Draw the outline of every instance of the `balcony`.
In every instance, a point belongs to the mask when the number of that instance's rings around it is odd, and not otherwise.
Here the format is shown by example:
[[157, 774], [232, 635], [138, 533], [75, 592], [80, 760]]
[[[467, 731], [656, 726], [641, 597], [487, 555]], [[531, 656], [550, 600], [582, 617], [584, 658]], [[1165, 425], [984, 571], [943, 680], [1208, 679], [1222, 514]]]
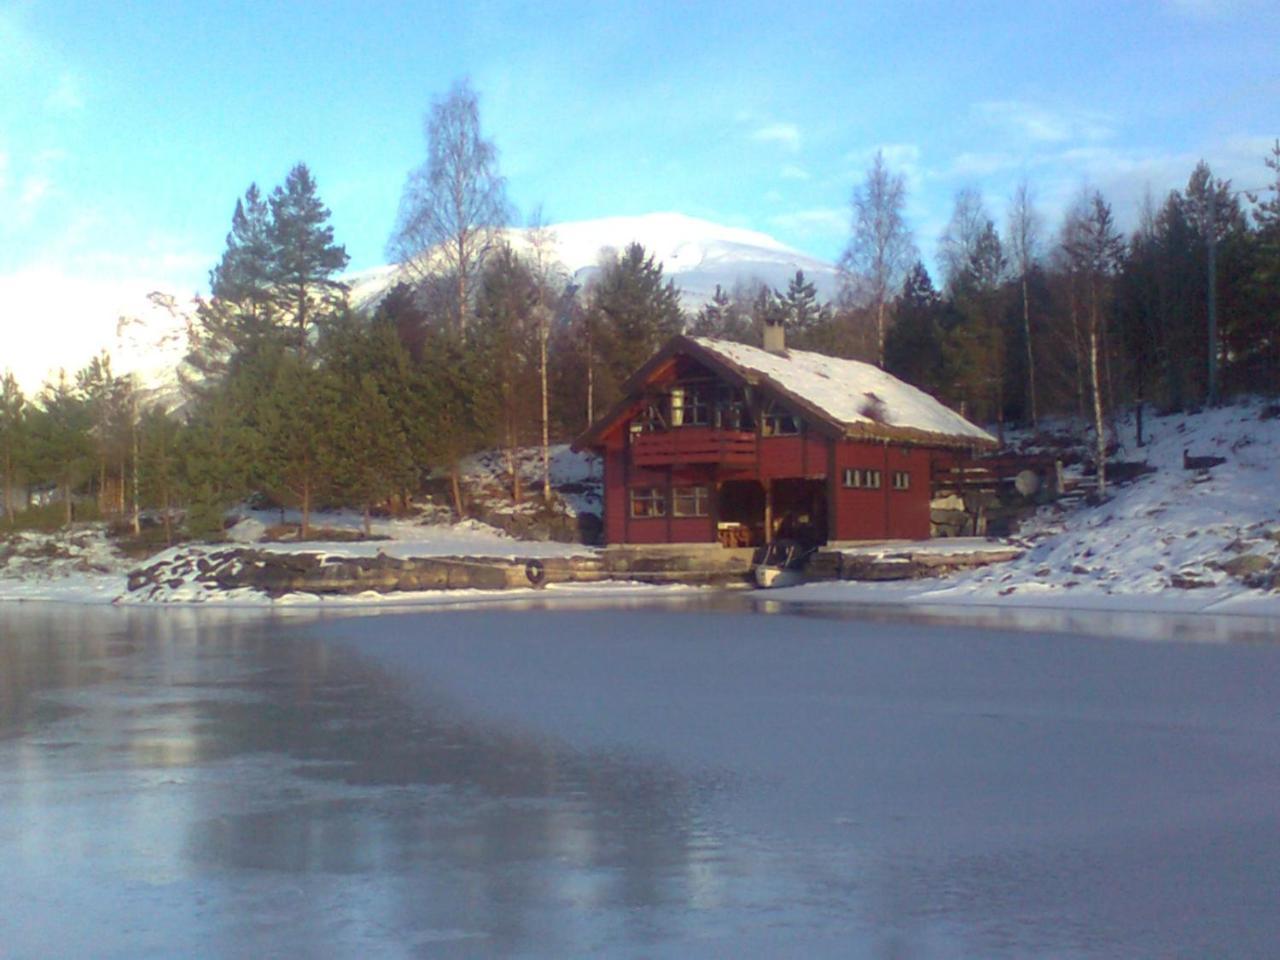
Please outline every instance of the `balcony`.
[[663, 432], [639, 433], [631, 435], [631, 458], [634, 465], [640, 467], [661, 467], [683, 464], [721, 464], [739, 466], [755, 464], [757, 455], [757, 438], [753, 432], [732, 431], [707, 427], [682, 427]]

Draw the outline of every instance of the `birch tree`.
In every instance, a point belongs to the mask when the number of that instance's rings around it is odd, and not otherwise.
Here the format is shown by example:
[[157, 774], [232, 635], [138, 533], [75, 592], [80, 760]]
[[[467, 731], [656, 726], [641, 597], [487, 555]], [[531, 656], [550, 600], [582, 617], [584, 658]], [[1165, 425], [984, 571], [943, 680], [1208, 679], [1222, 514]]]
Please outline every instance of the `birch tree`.
[[1036, 260], [1040, 239], [1041, 223], [1028, 183], [1023, 179], [1016, 188], [1008, 212], [1007, 244], [1011, 261], [1018, 275], [1021, 295], [1023, 334], [1026, 353], [1028, 408], [1031, 424], [1034, 428], [1038, 423], [1038, 407], [1028, 279]]
[[1119, 267], [1124, 250], [1123, 240], [1115, 226], [1110, 206], [1097, 190], [1082, 197], [1068, 216], [1064, 231], [1063, 246], [1074, 268], [1083, 279], [1086, 295], [1088, 357], [1099, 497], [1106, 497], [1106, 439], [1103, 392], [1100, 375], [1100, 358], [1105, 346], [1105, 322], [1110, 303], [1112, 282]]
[[425, 164], [410, 173], [402, 194], [396, 227], [388, 244], [388, 255], [401, 265], [415, 287], [425, 287], [441, 277], [448, 278], [450, 293], [447, 307], [454, 334], [463, 335], [472, 311], [473, 292], [486, 259], [509, 215], [504, 179], [498, 172], [498, 152], [492, 141], [482, 137], [478, 98], [467, 79], [456, 82], [448, 94], [433, 103], [425, 123], [428, 154]]
[[883, 368], [885, 335], [889, 307], [916, 255], [916, 250], [904, 218], [905, 184], [903, 175], [890, 173], [885, 164], [882, 151], [877, 152], [863, 183], [855, 188], [851, 199], [852, 219], [852, 235], [839, 264], [845, 280], [847, 294], [854, 302], [871, 310], [874, 314], [876, 333], [876, 363]]

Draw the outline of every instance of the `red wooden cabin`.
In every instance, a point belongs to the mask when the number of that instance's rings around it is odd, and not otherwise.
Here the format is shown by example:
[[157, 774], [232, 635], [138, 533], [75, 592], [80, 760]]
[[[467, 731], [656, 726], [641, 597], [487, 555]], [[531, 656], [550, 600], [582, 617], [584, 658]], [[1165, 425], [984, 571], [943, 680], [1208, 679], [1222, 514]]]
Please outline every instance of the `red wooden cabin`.
[[769, 351], [727, 341], [681, 336], [672, 339], [625, 383], [622, 400], [574, 443], [601, 455], [604, 466], [604, 529], [607, 544], [720, 542], [724, 546], [756, 546], [784, 536], [819, 542], [930, 537], [931, 473], [935, 459], [995, 447], [991, 436], [933, 398], [869, 364], [784, 348], [778, 327], [766, 331]]

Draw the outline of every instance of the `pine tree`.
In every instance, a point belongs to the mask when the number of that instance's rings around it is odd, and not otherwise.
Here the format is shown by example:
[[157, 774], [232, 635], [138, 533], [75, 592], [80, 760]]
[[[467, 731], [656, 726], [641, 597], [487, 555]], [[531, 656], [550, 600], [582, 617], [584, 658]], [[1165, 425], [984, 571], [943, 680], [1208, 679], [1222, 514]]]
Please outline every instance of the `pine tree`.
[[100, 515], [123, 512], [125, 489], [124, 475], [129, 456], [131, 397], [129, 380], [114, 375], [109, 355], [103, 351], [76, 375], [77, 388], [83, 399], [92, 424], [90, 432], [97, 460], [97, 502]]
[[786, 294], [775, 291], [775, 295], [779, 301], [786, 319], [786, 324], [789, 329], [798, 334], [830, 321], [831, 314], [830, 307], [819, 302], [815, 284], [805, 278], [804, 272], [798, 269], [789, 282]]
[[744, 295], [741, 285], [730, 294], [717, 284], [711, 299], [701, 307], [692, 321], [688, 332], [693, 335], [725, 340], [758, 346], [760, 338], [754, 327], [751, 306], [751, 295]]
[[294, 345], [301, 355], [306, 353], [311, 326], [321, 317], [344, 304], [348, 287], [332, 277], [350, 262], [344, 247], [335, 244], [333, 228], [328, 223], [330, 212], [318, 198], [315, 182], [305, 164], [299, 163], [289, 172], [283, 185], [274, 190], [270, 199], [271, 289], [278, 314], [293, 327]]
[[173, 515], [180, 489], [181, 479], [180, 445], [183, 428], [179, 420], [157, 405], [148, 409], [142, 414], [139, 425], [139, 497], [146, 507], [158, 511], [164, 531], [166, 543], [174, 543]]
[[343, 306], [348, 288], [333, 276], [350, 262], [344, 248], [334, 243], [333, 229], [328, 223], [330, 213], [317, 196], [315, 182], [305, 164], [298, 164], [289, 172], [283, 185], [276, 188], [267, 202], [254, 184], [237, 203], [222, 259], [210, 274], [211, 299], [199, 302], [188, 360], [197, 371], [215, 383], [239, 362], [286, 342], [301, 354], [307, 351], [312, 325]]
[[56, 384], [47, 384], [41, 394], [39, 404], [30, 421], [34, 478], [56, 484], [64, 507], [64, 521], [69, 525], [74, 519], [74, 496], [76, 488], [92, 471], [93, 455], [89, 434], [92, 423], [86, 402], [62, 374]]
[[994, 417], [1003, 433], [1005, 396], [1006, 338], [1003, 326], [1005, 307], [1002, 284], [1007, 263], [999, 236], [977, 193], [963, 189], [957, 196], [952, 218], [940, 241], [939, 257], [947, 273], [947, 289], [962, 320], [950, 331], [949, 361], [961, 383], [961, 392], [978, 416]]
[[361, 507], [365, 534], [370, 535], [372, 509], [375, 504], [390, 500], [410, 483], [414, 472], [406, 438], [393, 408], [383, 392], [376, 373], [365, 372], [354, 385], [344, 381], [335, 413], [346, 428], [336, 433], [333, 460], [333, 492], [346, 503]]
[[1237, 343], [1232, 346], [1246, 351], [1241, 360], [1249, 365], [1255, 387], [1275, 393], [1280, 383], [1280, 139], [1273, 144], [1271, 155], [1263, 159], [1273, 178], [1269, 199], [1260, 199], [1260, 195], [1250, 195], [1256, 232], [1254, 261], [1246, 284], [1253, 301], [1254, 330], [1247, 346]]
[[310, 534], [311, 514], [316, 505], [334, 492], [334, 481], [341, 460], [342, 438], [345, 427], [340, 381], [331, 371], [311, 364], [291, 351], [278, 355], [270, 389], [259, 397], [254, 412], [253, 426], [261, 440], [254, 467], [259, 487], [280, 504], [296, 507], [301, 515], [299, 538], [306, 539]]
[[223, 256], [210, 273], [210, 298], [197, 303], [197, 324], [192, 330], [188, 360], [203, 377], [220, 376], [234, 357], [256, 350], [276, 333], [274, 293], [274, 243], [271, 234], [270, 208], [255, 184], [251, 184], [242, 199], [237, 201]]
[[522, 494], [517, 452], [523, 440], [531, 434], [536, 408], [532, 401], [537, 392], [537, 327], [535, 312], [540, 296], [537, 280], [510, 247], [502, 245], [492, 254], [482, 277], [470, 343], [481, 373], [480, 382], [474, 384], [476, 399], [491, 398], [487, 405], [495, 419], [488, 432], [506, 453], [513, 502], [520, 502]]
[[601, 335], [601, 353], [605, 358], [610, 381], [604, 391], [610, 403], [616, 396], [617, 388], [668, 339], [682, 330], [684, 323], [677, 290], [672, 280], [664, 281], [662, 267], [637, 243], [631, 243], [620, 257], [605, 260], [591, 291], [589, 308], [599, 319], [598, 329]]
[[28, 415], [27, 402], [12, 372], [7, 370], [0, 384], [0, 480], [3, 484], [4, 512], [11, 527], [15, 520], [16, 484], [28, 446]]
[[894, 323], [887, 335], [885, 350], [885, 366], [888, 371], [908, 382], [934, 395], [952, 394], [953, 390], [952, 378], [946, 362], [946, 336], [944, 321], [948, 306], [935, 288], [924, 264], [917, 260], [909, 272], [901, 293], [894, 305]]

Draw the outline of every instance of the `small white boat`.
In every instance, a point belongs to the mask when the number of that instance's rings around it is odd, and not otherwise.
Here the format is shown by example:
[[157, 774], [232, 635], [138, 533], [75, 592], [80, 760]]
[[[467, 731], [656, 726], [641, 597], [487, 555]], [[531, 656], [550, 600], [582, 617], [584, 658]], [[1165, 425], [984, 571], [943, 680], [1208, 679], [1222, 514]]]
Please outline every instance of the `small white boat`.
[[777, 541], [767, 547], [761, 559], [754, 567], [754, 575], [757, 586], [761, 588], [779, 588], [792, 586], [805, 582], [804, 567], [814, 550], [794, 541]]

